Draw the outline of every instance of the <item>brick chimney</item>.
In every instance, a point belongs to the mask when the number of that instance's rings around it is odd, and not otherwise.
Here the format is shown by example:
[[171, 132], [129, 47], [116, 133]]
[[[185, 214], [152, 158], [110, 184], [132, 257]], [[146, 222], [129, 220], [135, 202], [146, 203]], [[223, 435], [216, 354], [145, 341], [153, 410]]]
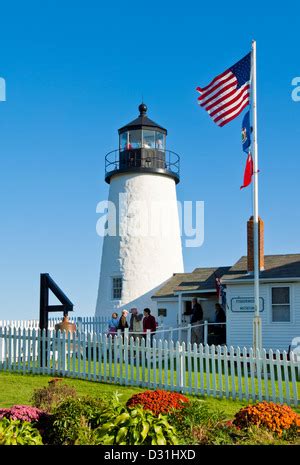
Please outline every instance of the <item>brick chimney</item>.
[[[253, 234], [254, 226], [254, 220], [252, 215], [247, 223], [247, 268], [248, 272], [254, 272], [254, 238]], [[259, 216], [258, 223], [258, 236], [259, 246], [258, 244], [259, 252], [259, 269], [262, 271], [264, 268], [264, 224], [263, 220]]]

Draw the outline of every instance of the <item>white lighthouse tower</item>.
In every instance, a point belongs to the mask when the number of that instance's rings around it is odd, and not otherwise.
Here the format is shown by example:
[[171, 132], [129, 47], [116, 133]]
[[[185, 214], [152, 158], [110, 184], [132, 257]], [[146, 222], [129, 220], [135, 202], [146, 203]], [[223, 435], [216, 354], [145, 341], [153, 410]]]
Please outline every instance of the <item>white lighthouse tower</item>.
[[147, 107], [143, 103], [139, 107], [139, 117], [119, 130], [119, 149], [106, 155], [106, 164], [105, 181], [110, 185], [109, 194], [108, 222], [117, 219], [115, 228], [111, 226], [104, 238], [96, 312], [96, 316], [111, 316], [112, 312], [137, 307], [141, 313], [145, 307], [149, 307], [156, 316], [156, 304], [150, 298], [160, 286], [175, 273], [183, 272], [183, 261], [176, 191], [176, 185], [179, 181], [179, 155], [166, 149], [166, 140], [167, 130], [154, 122], [147, 117]]

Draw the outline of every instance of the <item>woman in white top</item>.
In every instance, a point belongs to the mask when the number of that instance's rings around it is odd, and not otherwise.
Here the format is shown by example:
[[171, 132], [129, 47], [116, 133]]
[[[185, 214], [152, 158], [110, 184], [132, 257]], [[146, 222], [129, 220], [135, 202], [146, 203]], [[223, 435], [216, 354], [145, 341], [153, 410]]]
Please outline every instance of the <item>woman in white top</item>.
[[143, 331], [142, 323], [143, 315], [139, 313], [137, 308], [132, 308], [130, 311], [131, 315], [130, 322], [129, 331], [133, 333], [134, 338], [143, 336], [142, 335]]

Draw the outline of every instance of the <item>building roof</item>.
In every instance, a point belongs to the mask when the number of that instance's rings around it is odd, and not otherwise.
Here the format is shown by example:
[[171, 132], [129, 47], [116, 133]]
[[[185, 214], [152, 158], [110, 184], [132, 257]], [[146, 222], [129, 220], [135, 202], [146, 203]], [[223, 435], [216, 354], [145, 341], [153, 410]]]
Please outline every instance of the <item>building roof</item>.
[[[260, 272], [260, 279], [279, 279], [300, 278], [300, 254], [287, 254], [283, 255], [265, 255], [264, 259], [265, 263], [265, 269]], [[249, 274], [247, 270], [247, 256], [243, 256], [231, 267], [227, 273], [223, 275], [222, 280], [223, 282], [232, 281], [237, 282], [240, 280], [253, 280], [253, 274]]]
[[129, 130], [137, 130], [142, 128], [143, 127], [148, 127], [154, 130], [156, 129], [166, 134], [167, 134], [167, 130], [149, 118], [148, 119], [147, 112], [147, 107], [144, 103], [139, 106], [140, 115], [135, 119], [118, 130], [119, 134]]
[[119, 129], [119, 133], [122, 133], [126, 131], [131, 130], [141, 129], [141, 127], [148, 127], [152, 129], [157, 129], [167, 134], [167, 130], [158, 124], [156, 123], [146, 116], [139, 116], [139, 117], [132, 121], [126, 125]]
[[215, 292], [215, 278], [217, 277], [221, 278], [223, 275], [229, 271], [230, 267], [215, 267], [211, 268], [196, 268], [193, 272], [189, 273], [177, 273], [172, 276], [169, 280], [164, 283], [158, 291], [154, 294], [153, 298], [164, 297], [173, 297], [175, 293], [182, 292], [208, 291], [213, 289]]
[[[249, 274], [247, 270], [247, 256], [243, 256], [231, 267], [196, 268], [192, 273], [177, 273], [164, 283], [153, 296], [154, 299], [159, 298], [172, 297], [179, 292], [188, 292], [192, 293], [196, 291], [208, 291], [215, 290], [215, 277], [221, 278], [223, 283], [235, 283], [246, 280], [253, 281], [253, 274]], [[265, 263], [265, 269], [260, 272], [260, 279], [276, 280], [279, 279], [300, 279], [300, 254], [286, 254], [284, 255], [267, 255], [264, 257]]]

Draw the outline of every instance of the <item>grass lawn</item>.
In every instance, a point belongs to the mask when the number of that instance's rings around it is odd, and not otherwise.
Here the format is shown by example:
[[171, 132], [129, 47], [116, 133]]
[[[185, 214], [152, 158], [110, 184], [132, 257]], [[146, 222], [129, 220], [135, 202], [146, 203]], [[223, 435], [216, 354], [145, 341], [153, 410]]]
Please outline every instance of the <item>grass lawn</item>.
[[[47, 386], [49, 380], [54, 378], [47, 375], [37, 375], [27, 374], [25, 375], [18, 373], [0, 372], [0, 408], [9, 407], [15, 404], [30, 404], [30, 399], [34, 390], [35, 389]], [[131, 397], [135, 393], [143, 391], [143, 389], [122, 386], [89, 381], [64, 378], [66, 384], [75, 388], [79, 395], [85, 396], [88, 395], [95, 397], [97, 397], [103, 394], [108, 394], [117, 391], [123, 394], [121, 398], [125, 401]]]
[[[17, 404], [25, 404], [30, 405], [30, 401], [32, 394], [35, 389], [47, 386], [49, 380], [53, 379], [52, 375], [28, 374], [5, 372], [0, 372], [0, 408], [7, 407]], [[84, 396], [88, 395], [94, 397], [99, 397], [104, 394], [108, 394], [117, 391], [121, 396], [120, 400], [125, 402], [134, 394], [146, 390], [138, 387], [133, 387], [121, 386], [117, 384], [102, 383], [96, 381], [64, 378], [64, 382], [68, 385], [74, 387], [79, 395]], [[231, 420], [239, 409], [249, 403], [246, 401], [197, 396], [200, 399], [204, 400], [212, 411], [218, 410], [223, 412], [228, 420]], [[273, 445], [288, 445], [287, 441], [281, 440], [280, 438], [276, 438], [271, 440]], [[264, 438], [260, 438], [260, 444], [268, 444], [269, 437]], [[257, 439], [249, 439], [244, 444], [257, 444]], [[300, 445], [300, 439], [291, 443]], [[300, 414], [299, 406], [296, 410]]]
[[[47, 386], [48, 382], [52, 377], [48, 375], [36, 375], [28, 374], [24, 375], [19, 373], [0, 372], [0, 408], [9, 407], [15, 404], [30, 404], [30, 399], [34, 389]], [[117, 391], [122, 394], [121, 400], [126, 401], [135, 393], [144, 391], [146, 389], [132, 387], [128, 387], [112, 384], [81, 380], [64, 378], [65, 383], [75, 388], [80, 396], [89, 395], [95, 397]], [[244, 401], [225, 399], [221, 399], [210, 397], [201, 397], [197, 397], [204, 399], [211, 408], [222, 410], [230, 420], [242, 406], [246, 406], [248, 402]], [[300, 413], [300, 408], [296, 408], [296, 412]]]
[[[59, 362], [49, 361], [47, 366], [41, 370], [37, 361], [12, 363], [10, 367], [4, 366], [4, 373], [7, 367], [10, 373], [32, 373], [36, 375], [42, 373], [49, 377], [69, 377], [76, 380], [80, 379], [103, 383], [107, 386], [115, 386], [127, 384], [138, 390], [148, 386], [155, 389], [173, 390], [180, 382], [179, 376], [180, 370], [176, 369], [176, 359], [171, 367], [162, 360], [154, 364], [152, 359], [148, 361], [143, 352], [142, 363], [138, 368], [129, 359], [125, 362], [122, 358], [117, 361], [111, 356], [99, 361], [91, 359], [87, 360], [85, 355], [80, 359], [75, 357], [67, 359], [62, 358]], [[300, 384], [299, 380], [293, 384], [290, 380], [292, 375], [284, 372], [283, 367], [273, 373], [273, 383], [270, 376], [264, 377], [261, 371], [258, 377], [253, 375], [248, 367], [246, 373], [241, 372], [239, 378], [236, 366], [228, 366], [226, 372], [222, 366], [220, 371], [208, 361], [204, 360], [200, 371], [198, 365], [195, 373], [193, 366], [188, 367], [188, 361], [185, 360], [183, 383], [183, 393], [188, 394], [206, 395], [208, 393], [217, 397], [219, 392], [228, 392], [231, 398], [247, 402], [247, 398], [260, 399], [264, 398], [280, 402], [290, 399], [300, 399]]]

